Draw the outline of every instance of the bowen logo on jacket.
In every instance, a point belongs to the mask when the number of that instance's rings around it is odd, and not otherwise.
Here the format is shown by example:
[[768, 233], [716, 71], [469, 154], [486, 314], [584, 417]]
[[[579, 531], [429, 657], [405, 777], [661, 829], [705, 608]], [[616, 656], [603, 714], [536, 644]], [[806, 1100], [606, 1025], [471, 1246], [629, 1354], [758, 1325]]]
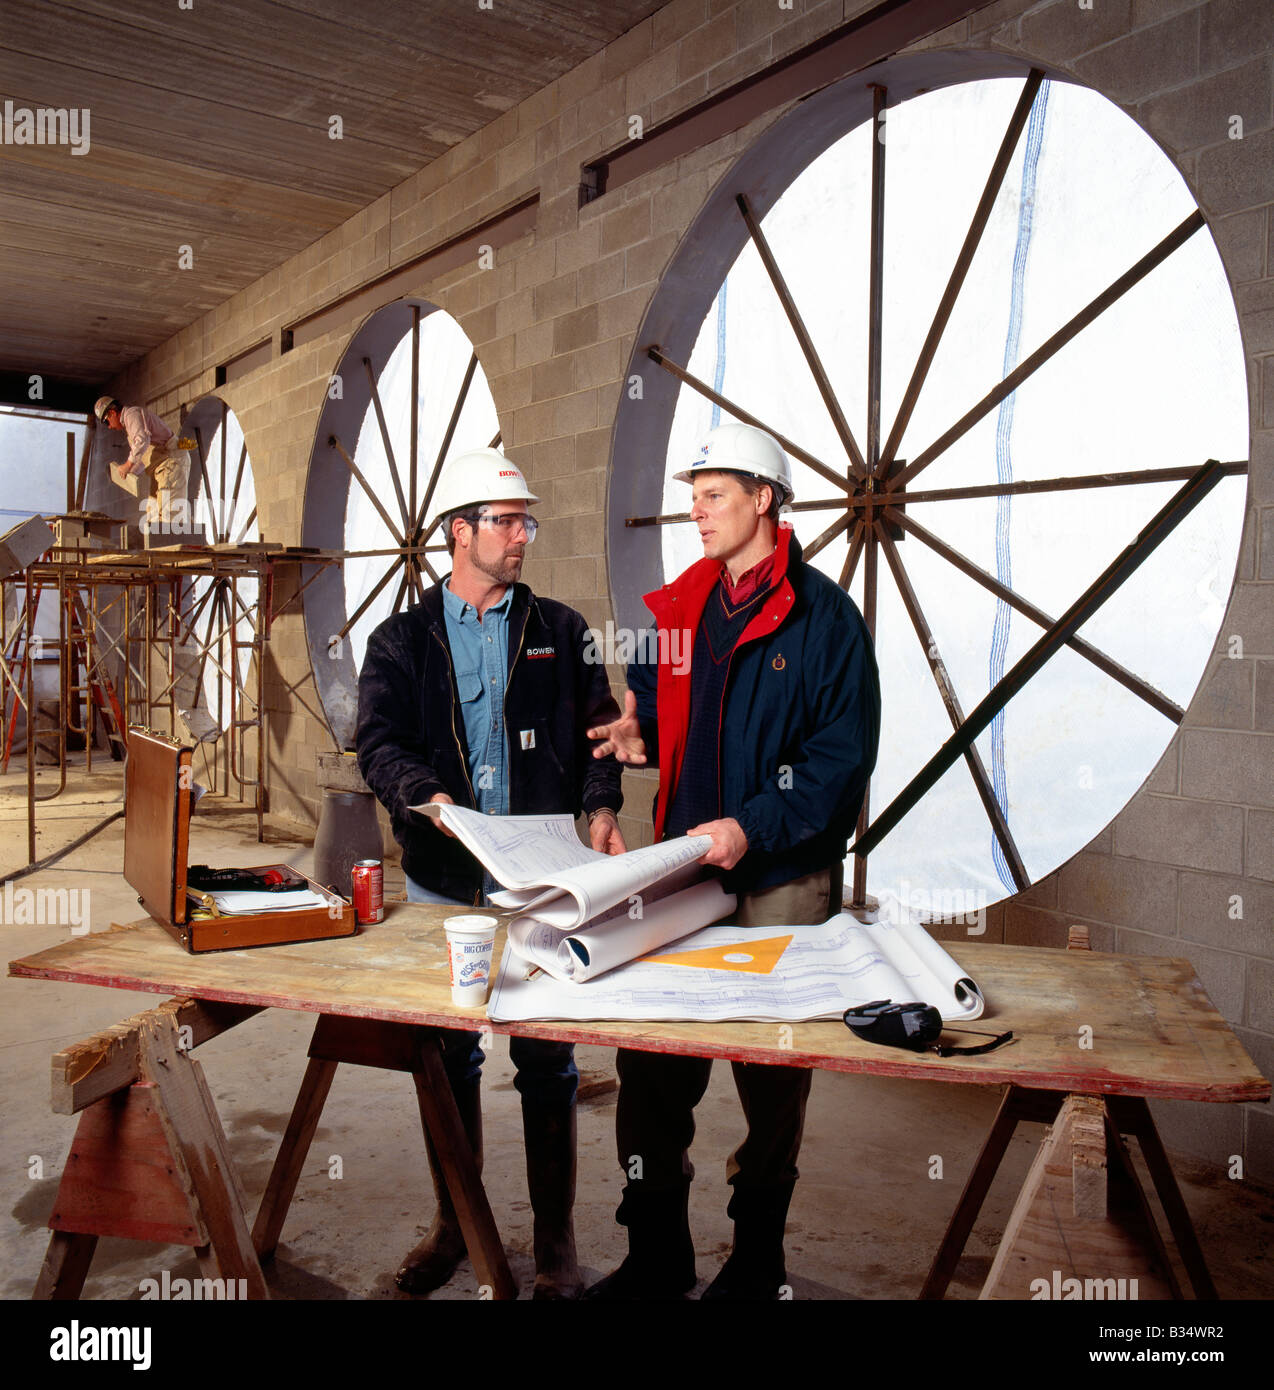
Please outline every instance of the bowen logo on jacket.
[[556, 654], [556, 648], [551, 646], [526, 647], [525, 654], [528, 659], [542, 659], [551, 657]]

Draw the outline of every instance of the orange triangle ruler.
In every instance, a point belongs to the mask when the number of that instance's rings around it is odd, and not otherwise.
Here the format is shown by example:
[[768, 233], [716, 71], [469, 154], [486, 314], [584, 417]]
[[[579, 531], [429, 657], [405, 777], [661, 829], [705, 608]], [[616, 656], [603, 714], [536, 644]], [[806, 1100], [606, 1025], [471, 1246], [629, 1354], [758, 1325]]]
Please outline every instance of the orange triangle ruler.
[[698, 968], [736, 971], [763, 974], [770, 974], [793, 939], [791, 934], [786, 936], [729, 944], [675, 953], [652, 955], [643, 958], [643, 963], [664, 963]]

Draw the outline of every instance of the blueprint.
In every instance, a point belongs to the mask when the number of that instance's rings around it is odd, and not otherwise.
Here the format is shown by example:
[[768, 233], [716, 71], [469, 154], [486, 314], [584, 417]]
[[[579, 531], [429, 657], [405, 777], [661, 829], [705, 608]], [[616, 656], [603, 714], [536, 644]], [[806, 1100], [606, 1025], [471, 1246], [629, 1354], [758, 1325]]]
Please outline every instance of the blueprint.
[[712, 846], [709, 836], [683, 837], [611, 856], [581, 844], [570, 814], [539, 816], [489, 816], [452, 804], [433, 803], [409, 809], [447, 825], [505, 889], [491, 897], [501, 907], [520, 909], [567, 930], [595, 918], [699, 858]]
[[520, 909], [564, 929], [574, 928], [651, 887], [666, 877], [698, 860], [711, 848], [711, 837], [682, 837], [611, 856], [594, 852], [594, 859], [565, 871], [538, 874], [537, 885], [520, 891], [508, 891], [493, 895], [493, 900], [502, 906]]
[[446, 825], [506, 888], [525, 890], [543, 884], [544, 876], [609, 858], [580, 842], [573, 817], [568, 814], [541, 816], [488, 816], [467, 808], [444, 803], [411, 806], [410, 810]]
[[509, 922], [508, 940], [515, 953], [560, 979], [578, 982], [596, 977], [733, 913], [736, 905], [735, 896], [725, 893], [716, 879], [700, 879], [697, 865], [688, 865], [568, 934], [560, 928], [531, 915], [521, 915]]
[[946, 1021], [977, 1019], [985, 1005], [979, 989], [953, 958], [914, 921], [865, 922], [843, 912], [820, 925], [758, 928], [710, 927], [692, 933], [670, 946], [582, 983], [564, 982], [542, 972], [527, 980], [525, 964], [507, 947], [487, 1009], [494, 1021], [542, 1019], [604, 1020], [797, 1021], [840, 1017], [846, 1008], [878, 999], [934, 1004]]

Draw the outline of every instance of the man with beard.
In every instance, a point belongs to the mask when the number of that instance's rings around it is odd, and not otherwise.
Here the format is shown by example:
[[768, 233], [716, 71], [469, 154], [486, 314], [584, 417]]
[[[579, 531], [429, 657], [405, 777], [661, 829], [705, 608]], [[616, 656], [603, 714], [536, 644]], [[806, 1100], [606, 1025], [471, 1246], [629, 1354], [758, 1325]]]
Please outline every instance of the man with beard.
[[[441, 523], [454, 566], [448, 577], [425, 592], [418, 606], [387, 618], [369, 639], [359, 683], [358, 758], [363, 777], [389, 812], [402, 853], [409, 901], [476, 906], [494, 885], [457, 838], [408, 808], [428, 802], [460, 804], [493, 815], [587, 813], [592, 848], [613, 854], [625, 851], [618, 825], [621, 769], [614, 759], [594, 761], [586, 729], [618, 716], [603, 666], [582, 616], [564, 604], [537, 596], [519, 582], [525, 551], [539, 527], [527, 507], [537, 502], [520, 471], [498, 451], [487, 447], [450, 461], [434, 502], [432, 525]], [[571, 1044], [515, 1037], [509, 1043], [522, 1105], [529, 1191], [533, 1210], [537, 1298], [572, 1298], [582, 1291], [571, 1221], [575, 1184], [575, 1096], [578, 1080]], [[463, 1239], [436, 1154], [428, 1151], [439, 1206], [432, 1226], [395, 1276], [400, 1288], [418, 1294], [446, 1283], [465, 1252]], [[444, 1063], [475, 1158], [481, 1163], [480, 1051], [477, 1032], [445, 1031]]]

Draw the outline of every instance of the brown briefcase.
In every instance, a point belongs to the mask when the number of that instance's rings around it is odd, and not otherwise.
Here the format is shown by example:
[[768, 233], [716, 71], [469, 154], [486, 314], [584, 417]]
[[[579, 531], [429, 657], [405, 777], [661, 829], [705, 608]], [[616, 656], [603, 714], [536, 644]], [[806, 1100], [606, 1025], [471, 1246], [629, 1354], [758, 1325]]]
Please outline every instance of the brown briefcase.
[[[309, 888], [323, 897], [328, 906], [213, 916], [193, 915], [199, 908], [188, 899], [187, 876], [192, 796], [192, 746], [133, 725], [129, 728], [126, 788], [124, 876], [149, 914], [192, 953], [355, 935], [357, 929], [353, 904], [302, 874]], [[251, 870], [257, 874], [287, 865], [264, 865]]]

